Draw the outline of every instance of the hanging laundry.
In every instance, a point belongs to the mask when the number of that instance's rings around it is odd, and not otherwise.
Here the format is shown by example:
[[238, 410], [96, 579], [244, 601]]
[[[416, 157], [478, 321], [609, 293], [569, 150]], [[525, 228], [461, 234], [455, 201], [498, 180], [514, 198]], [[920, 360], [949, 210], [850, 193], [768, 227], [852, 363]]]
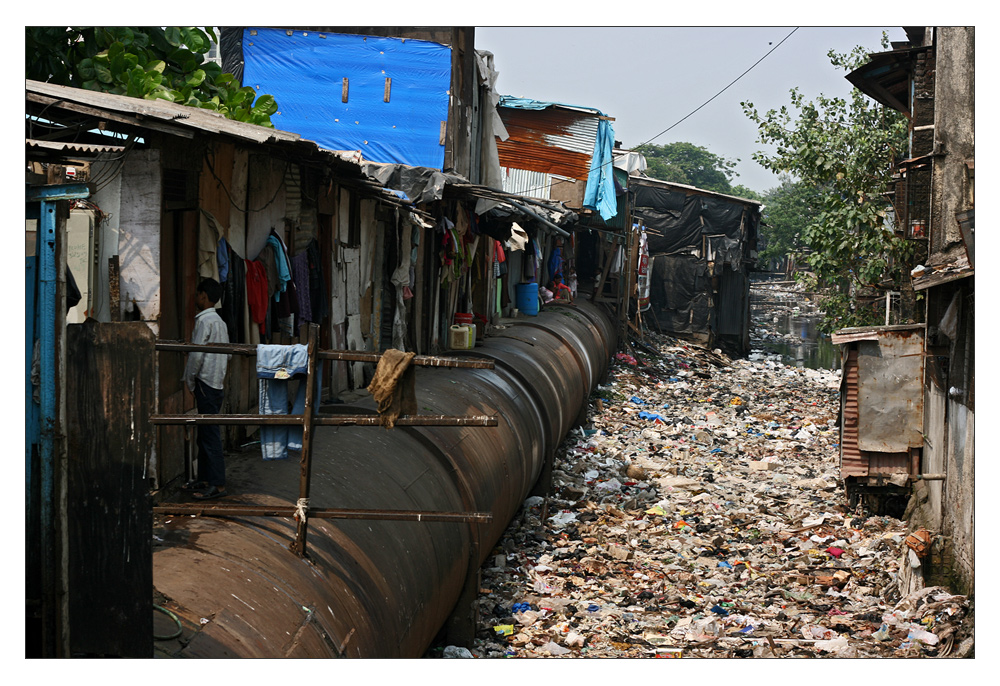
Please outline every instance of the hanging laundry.
[[[274, 249], [275, 264], [279, 283], [278, 286], [278, 293], [284, 293], [287, 289], [287, 284], [291, 279], [291, 274], [287, 252], [283, 242], [276, 232], [272, 229], [267, 241]], [[275, 298], [280, 301], [280, 295]]]
[[259, 260], [244, 260], [246, 271], [247, 300], [250, 311], [251, 320], [258, 325], [260, 334], [265, 336], [266, 332], [265, 325], [269, 299], [269, 286], [265, 267]]
[[[306, 374], [308, 370], [308, 349], [304, 344], [287, 345], [257, 345], [257, 356], [256, 371], [258, 379], [258, 412], [263, 415], [289, 415], [288, 381], [293, 377]], [[262, 456], [264, 460], [287, 459], [289, 444], [289, 425], [261, 425], [260, 430]]]
[[299, 314], [302, 321], [309, 322], [315, 321], [312, 316], [310, 292], [309, 287], [309, 263], [308, 254], [303, 251], [298, 254], [291, 259], [291, 265], [292, 279], [297, 294], [299, 307]]
[[244, 260], [231, 248], [233, 247], [226, 242], [227, 254], [227, 277], [223, 285], [223, 293], [219, 315], [227, 325], [230, 343], [245, 343], [244, 324], [245, 301], [247, 297]]
[[311, 310], [315, 322], [322, 322], [329, 314], [330, 304], [326, 294], [326, 284], [319, 245], [313, 238], [306, 247], [306, 251], [309, 262], [309, 290]]
[[225, 284], [228, 276], [229, 254], [229, 248], [226, 240], [223, 236], [219, 241], [217, 248], [217, 259], [219, 278], [218, 280], [220, 284]]

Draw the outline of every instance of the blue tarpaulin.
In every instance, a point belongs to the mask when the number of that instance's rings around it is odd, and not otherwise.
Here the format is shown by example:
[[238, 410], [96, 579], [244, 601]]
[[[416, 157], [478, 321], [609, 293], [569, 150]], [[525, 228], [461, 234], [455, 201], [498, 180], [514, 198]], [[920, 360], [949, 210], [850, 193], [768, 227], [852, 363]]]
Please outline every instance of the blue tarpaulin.
[[[279, 111], [270, 118], [276, 128], [298, 134], [329, 150], [359, 150], [366, 160], [440, 169], [444, 162], [444, 146], [441, 141], [442, 123], [447, 121], [451, 78], [451, 48], [434, 42], [370, 36], [294, 31], [289, 35], [284, 29], [246, 28], [243, 34], [244, 71], [243, 84], [275, 98]], [[344, 79], [347, 79], [347, 102], [343, 102]]]

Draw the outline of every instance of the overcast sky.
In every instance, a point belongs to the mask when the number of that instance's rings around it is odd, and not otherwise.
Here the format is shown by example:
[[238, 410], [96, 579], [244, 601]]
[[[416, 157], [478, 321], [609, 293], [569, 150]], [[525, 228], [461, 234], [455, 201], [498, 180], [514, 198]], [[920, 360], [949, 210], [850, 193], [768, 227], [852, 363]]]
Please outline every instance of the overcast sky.
[[[657, 145], [680, 141], [689, 142], [730, 160], [740, 159], [734, 181], [762, 193], [778, 184], [777, 177], [752, 160], [753, 153], [764, 148], [757, 141], [757, 127], [744, 115], [740, 102], [752, 101], [761, 113], [790, 104], [789, 90], [796, 86], [810, 99], [818, 94], [846, 97], [851, 90], [844, 71], [832, 66], [826, 53], [832, 49], [841, 54], [859, 45], [878, 53], [883, 31], [893, 41], [906, 40], [902, 27], [801, 27], [789, 36], [795, 27], [516, 27], [476, 26], [476, 49], [493, 52], [499, 77], [497, 87], [501, 94], [596, 108], [614, 118], [615, 137], [627, 148], [649, 141]], [[658, 136], [725, 88], [781, 42], [780, 46], [720, 95], [665, 134]]]

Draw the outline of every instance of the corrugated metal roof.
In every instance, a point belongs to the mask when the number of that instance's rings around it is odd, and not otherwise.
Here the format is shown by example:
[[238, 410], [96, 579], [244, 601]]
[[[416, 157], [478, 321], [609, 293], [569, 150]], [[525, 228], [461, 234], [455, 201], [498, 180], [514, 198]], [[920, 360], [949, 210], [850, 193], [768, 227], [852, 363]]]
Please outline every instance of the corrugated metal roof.
[[104, 153], [113, 153], [125, 151], [125, 146], [103, 145], [92, 145], [75, 143], [48, 141], [33, 139], [25, 139], [26, 147], [54, 151], [65, 153], [67, 152], [88, 155], [94, 155]]
[[532, 110], [502, 107], [498, 110], [509, 135], [507, 140], [497, 142], [500, 164], [505, 167], [560, 175], [579, 180], [587, 180], [598, 132], [598, 115], [554, 106], [539, 110]]
[[71, 109], [96, 108], [112, 113], [119, 113], [144, 118], [150, 123], [162, 124], [224, 135], [258, 143], [293, 142], [305, 141], [297, 134], [228, 119], [219, 113], [204, 109], [186, 106], [160, 99], [151, 100], [94, 91], [29, 80], [25, 80], [26, 95], [29, 100], [44, 103], [55, 103]]

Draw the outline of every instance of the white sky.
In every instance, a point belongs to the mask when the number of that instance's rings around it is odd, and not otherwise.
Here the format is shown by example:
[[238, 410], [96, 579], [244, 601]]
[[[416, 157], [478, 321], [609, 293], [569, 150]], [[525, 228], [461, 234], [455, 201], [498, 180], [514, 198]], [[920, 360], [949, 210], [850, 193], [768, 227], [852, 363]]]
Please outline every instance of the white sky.
[[[492, 51], [499, 76], [497, 86], [501, 94], [593, 107], [614, 118], [615, 137], [627, 148], [647, 142], [694, 111], [746, 71], [792, 32], [795, 27], [516, 27], [484, 26], [476, 28], [476, 49]], [[729, 160], [740, 160], [734, 182], [762, 193], [778, 184], [777, 177], [752, 160], [752, 153], [765, 148], [757, 142], [757, 127], [744, 115], [740, 102], [752, 101], [761, 113], [790, 104], [789, 90], [796, 86], [810, 99], [819, 94], [846, 97], [851, 89], [843, 70], [834, 67], [827, 56], [829, 49], [844, 54], [859, 45], [879, 53], [883, 30], [893, 42], [906, 40], [902, 27], [805, 27], [798, 28], [784, 43], [719, 96], [652, 143], [660, 145], [678, 141], [693, 143]]]

